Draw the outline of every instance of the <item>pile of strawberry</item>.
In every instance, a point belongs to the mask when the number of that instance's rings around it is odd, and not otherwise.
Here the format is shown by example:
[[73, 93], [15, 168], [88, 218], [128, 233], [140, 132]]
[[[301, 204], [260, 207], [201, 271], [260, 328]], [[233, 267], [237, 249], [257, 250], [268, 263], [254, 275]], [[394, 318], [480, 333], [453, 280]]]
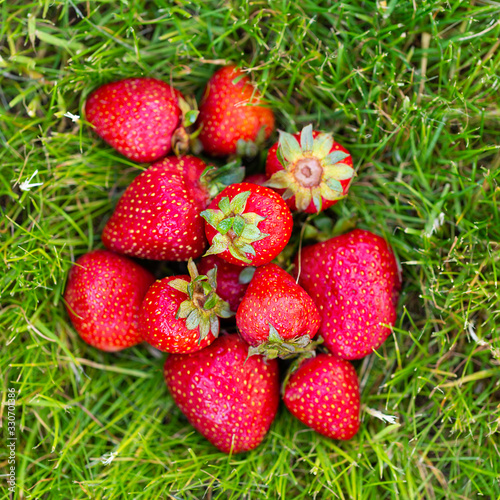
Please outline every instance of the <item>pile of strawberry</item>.
[[[119, 201], [101, 236], [106, 250], [95, 250], [79, 258], [70, 272], [64, 298], [73, 325], [84, 341], [104, 351], [118, 351], [144, 341], [169, 354], [163, 372], [172, 397], [193, 426], [220, 450], [235, 453], [253, 449], [262, 441], [276, 414], [280, 397], [279, 358], [293, 359], [281, 384], [284, 403], [292, 414], [319, 433], [335, 439], [349, 439], [358, 432], [360, 417], [359, 381], [350, 361], [369, 355], [386, 340], [395, 321], [400, 280], [395, 256], [385, 239], [361, 229], [301, 249], [295, 260], [295, 278], [271, 261], [281, 253], [293, 233], [293, 212], [319, 213], [346, 196], [354, 173], [351, 155], [327, 133], [313, 131], [311, 124], [295, 135], [280, 132], [279, 141], [268, 151], [266, 173], [243, 179], [241, 167], [209, 167], [202, 159], [184, 154], [195, 141], [211, 156], [225, 156], [254, 151], [270, 136], [274, 127], [274, 116], [246, 75], [231, 65], [218, 70], [208, 82], [198, 113], [171, 85], [152, 78], [127, 79], [102, 86], [92, 93], [86, 103], [86, 118], [102, 138], [130, 160], [154, 163], [131, 183]], [[158, 279], [130, 257], [160, 261], [187, 261], [188, 274], [169, 276]]]

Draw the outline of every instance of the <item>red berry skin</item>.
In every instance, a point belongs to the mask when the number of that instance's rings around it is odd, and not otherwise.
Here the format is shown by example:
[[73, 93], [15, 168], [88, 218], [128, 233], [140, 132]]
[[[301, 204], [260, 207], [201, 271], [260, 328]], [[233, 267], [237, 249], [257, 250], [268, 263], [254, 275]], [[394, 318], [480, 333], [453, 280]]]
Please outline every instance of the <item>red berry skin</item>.
[[244, 182], [255, 184], [262, 186], [265, 186], [266, 181], [267, 182], [268, 178], [266, 174], [260, 173], [256, 173], [258, 174], [254, 174], [247, 176], [244, 180]]
[[102, 85], [90, 95], [86, 103], [86, 118], [94, 127], [96, 133], [115, 149], [128, 158], [139, 163], [155, 161], [167, 155], [171, 149], [172, 135], [181, 123], [181, 111], [177, 100], [183, 95], [165, 82], [152, 78], [131, 78]]
[[237, 312], [236, 319], [238, 328], [243, 339], [252, 346], [260, 345], [268, 340], [270, 328], [269, 324], [273, 325], [282, 339], [287, 340], [307, 335], [312, 339], [317, 333], [320, 323], [320, 317], [317, 309], [312, 299], [295, 281], [290, 275], [275, 264], [271, 263], [257, 269]]
[[305, 360], [290, 377], [285, 388], [284, 402], [289, 411], [303, 423], [317, 432], [330, 438], [340, 440], [349, 440], [358, 432], [360, 421], [360, 398], [358, 377], [352, 364], [331, 354], [319, 354], [314, 358]]
[[[266, 162], [266, 174], [268, 178], [280, 170], [284, 170], [283, 166], [277, 157], [277, 153], [279, 142], [276, 142], [269, 150]], [[322, 197], [322, 211], [332, 206], [338, 202], [338, 200], [328, 200]], [[341, 180], [340, 182], [343, 188], [343, 196], [347, 195], [351, 183], [351, 179]], [[329, 153], [339, 150], [349, 155], [349, 151], [335, 141]], [[294, 196], [286, 200], [286, 202], [292, 211], [296, 211], [297, 209]], [[317, 213], [317, 210], [312, 201], [304, 212], [309, 213]], [[349, 166], [353, 167], [352, 157], [350, 155], [341, 162]], [[313, 131], [313, 138], [315, 138], [321, 133], [318, 131]], [[294, 134], [294, 136], [299, 142], [300, 140], [301, 133]], [[282, 194], [286, 191], [283, 189], [275, 189], [278, 193]]]
[[[260, 94], [255, 88], [248, 77], [234, 66], [227, 66], [218, 70], [211, 78], [207, 84], [199, 109], [198, 124], [203, 126], [199, 138], [205, 151], [209, 154], [215, 156], [226, 156], [237, 153], [237, 140], [256, 141], [260, 128], [265, 127], [265, 139], [269, 138], [274, 128], [274, 115], [270, 108], [263, 106]], [[232, 83], [235, 78], [240, 78], [237, 83]]]
[[141, 302], [149, 287], [154, 281], [153, 275], [130, 259], [105, 250], [95, 250], [80, 257], [70, 271], [64, 296], [67, 310], [74, 328], [85, 342], [103, 351], [114, 352], [136, 345], [143, 340], [138, 327], [138, 318]]
[[[252, 244], [256, 254], [255, 256], [249, 253], [245, 255], [251, 262], [247, 264], [232, 256], [229, 250], [225, 250], [218, 256], [230, 263], [241, 266], [259, 266], [270, 262], [284, 249], [290, 238], [293, 227], [293, 220], [290, 210], [282, 198], [275, 192], [269, 188], [248, 183], [241, 183], [228, 186], [212, 200], [208, 208], [217, 210], [219, 201], [224, 197], [228, 197], [230, 201], [239, 193], [250, 191], [251, 193], [247, 201], [244, 213], [254, 213], [267, 218], [258, 224], [258, 229], [269, 236]], [[206, 235], [210, 244], [218, 231], [206, 222], [205, 227]]]
[[110, 250], [144, 259], [176, 261], [184, 261], [201, 256], [207, 246], [204, 231], [204, 220], [199, 214], [207, 205], [210, 199], [207, 189], [201, 185], [199, 179], [206, 165], [202, 160], [191, 156], [169, 157], [152, 165], [135, 179], [126, 190], [119, 201], [113, 214], [105, 226], [102, 236], [103, 243]]
[[232, 312], [236, 312], [249, 284], [240, 283], [240, 278], [243, 268], [227, 262], [216, 255], [210, 255], [200, 259], [198, 266], [198, 270], [201, 275], [206, 275], [208, 271], [217, 266], [217, 287], [216, 291], [220, 298], [229, 303]]
[[279, 402], [279, 382], [278, 365], [275, 359], [265, 362], [261, 356], [253, 356], [247, 359], [248, 347], [236, 334], [219, 336], [209, 347], [188, 355], [169, 355], [163, 368], [167, 386], [176, 404], [186, 416], [193, 427], [220, 450], [225, 453], [239, 453], [254, 449], [261, 443], [276, 415]]
[[139, 327], [145, 341], [151, 345], [164, 352], [185, 354], [197, 351], [210, 345], [215, 339], [212, 333], [208, 333], [207, 337], [199, 342], [200, 333], [198, 327], [191, 330], [187, 330], [185, 318], [176, 319], [176, 314], [181, 303], [187, 299], [187, 295], [172, 287], [167, 284], [175, 279], [180, 279], [190, 282], [191, 278], [187, 274], [169, 277], [156, 281], [149, 289], [142, 303], [139, 318]]
[[[333, 353], [344, 359], [361, 359], [380, 347], [392, 331], [384, 325], [394, 325], [396, 318], [396, 308], [400, 281], [397, 264], [393, 251], [383, 238], [368, 231], [357, 229], [324, 242], [302, 248], [301, 269], [299, 283], [310, 295], [318, 308], [322, 321], [319, 331], [325, 341], [324, 345]], [[298, 270], [298, 262], [296, 258], [296, 274]]]

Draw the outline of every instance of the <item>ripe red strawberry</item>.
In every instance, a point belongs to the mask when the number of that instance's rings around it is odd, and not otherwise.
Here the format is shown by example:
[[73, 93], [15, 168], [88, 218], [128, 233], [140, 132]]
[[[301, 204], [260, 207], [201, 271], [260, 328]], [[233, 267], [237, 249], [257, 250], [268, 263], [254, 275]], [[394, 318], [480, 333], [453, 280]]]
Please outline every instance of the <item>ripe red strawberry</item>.
[[238, 146], [245, 148], [245, 143], [268, 139], [274, 128], [274, 115], [270, 108], [264, 106], [260, 94], [245, 74], [234, 66], [227, 66], [218, 70], [209, 81], [199, 108], [200, 112], [198, 122], [202, 127], [199, 137], [205, 151], [213, 156], [222, 156], [236, 154]]
[[95, 250], [80, 257], [70, 271], [64, 296], [67, 310], [74, 327], [83, 340], [89, 344], [104, 351], [113, 352], [138, 344], [143, 340], [138, 327], [138, 318], [141, 302], [149, 287], [154, 281], [153, 275], [130, 259], [105, 250]]
[[239, 266], [229, 263], [216, 255], [209, 255], [201, 259], [198, 265], [199, 274], [205, 274], [217, 266], [217, 293], [224, 301], [228, 302], [232, 311], [236, 312], [246, 291], [248, 284], [252, 278], [254, 269], [253, 267], [247, 267], [243, 268]]
[[293, 221], [291, 213], [283, 199], [273, 191], [268, 188], [248, 183], [241, 183], [228, 186], [212, 201], [207, 209], [200, 214], [206, 221], [205, 231], [211, 246], [205, 255], [219, 254], [222, 259], [234, 264], [259, 266], [267, 263], [274, 259], [283, 249], [289, 241], [293, 225]]
[[[396, 260], [391, 248], [383, 238], [367, 231], [357, 229], [348, 233], [302, 249], [299, 283], [310, 295], [318, 308], [322, 321], [319, 332], [331, 352], [345, 359], [359, 359], [371, 353], [383, 343], [392, 331], [386, 325], [394, 325], [396, 318], [396, 307], [400, 282]], [[299, 270], [298, 262], [296, 258], [296, 274]]]
[[276, 360], [265, 361], [261, 356], [254, 356], [248, 359], [248, 346], [235, 334], [222, 336], [205, 349], [189, 355], [170, 355], [166, 361], [164, 371], [167, 386], [175, 402], [186, 416], [193, 427], [220, 450], [226, 453], [239, 453], [255, 449], [262, 441], [276, 415], [279, 401], [279, 387], [278, 366]]
[[267, 174], [260, 173], [256, 173], [258, 174], [253, 174], [246, 177], [245, 176], [244, 182], [255, 184], [262, 186], [265, 186], [269, 178], [265, 175]]
[[291, 209], [309, 213], [317, 213], [335, 204], [338, 200], [347, 195], [350, 183], [354, 175], [352, 157], [346, 149], [334, 141], [331, 134], [313, 131], [311, 124], [304, 128], [300, 134], [291, 134], [280, 131], [280, 139], [269, 151], [266, 164], [266, 173], [270, 178], [266, 185], [276, 189], [281, 193]]
[[171, 150], [173, 137], [175, 143], [175, 131], [182, 128], [183, 113], [181, 108], [184, 101], [181, 93], [163, 81], [152, 78], [130, 78], [123, 80], [109, 83], [100, 87], [89, 96], [86, 105], [86, 118], [95, 128], [96, 133], [114, 148], [129, 159], [139, 162], [150, 162], [155, 161], [167, 155]]
[[189, 276], [183, 275], [168, 277], [155, 282], [150, 288], [144, 298], [140, 312], [139, 321], [139, 326], [145, 341], [163, 351], [173, 353], [190, 353], [201, 349], [212, 343], [219, 334], [219, 317], [227, 318], [235, 314], [229, 310], [229, 305], [225, 302], [215, 293], [217, 286], [217, 269], [210, 270], [206, 275], [199, 275], [196, 267], [190, 258], [188, 265]]
[[284, 387], [284, 402], [289, 411], [303, 423], [317, 432], [333, 439], [346, 440], [351, 439], [357, 432], [359, 428], [360, 401], [359, 384], [356, 372], [352, 364], [331, 354], [318, 354], [315, 358], [304, 360], [295, 372], [293, 372]]
[[289, 274], [273, 263], [258, 267], [237, 312], [236, 319], [238, 328], [243, 339], [251, 345], [250, 354], [264, 354], [269, 358], [274, 358], [279, 355], [283, 357], [296, 352], [308, 345], [316, 333], [320, 324], [320, 316], [313, 301]]
[[105, 226], [102, 237], [104, 245], [109, 249], [121, 253], [145, 259], [179, 261], [183, 261], [200, 256], [206, 248], [204, 222], [199, 213], [208, 206], [210, 198], [208, 189], [200, 180], [201, 175], [207, 166], [202, 160], [191, 156], [183, 157], [168, 157], [159, 162], [155, 163], [133, 181], [120, 199], [112, 216]]

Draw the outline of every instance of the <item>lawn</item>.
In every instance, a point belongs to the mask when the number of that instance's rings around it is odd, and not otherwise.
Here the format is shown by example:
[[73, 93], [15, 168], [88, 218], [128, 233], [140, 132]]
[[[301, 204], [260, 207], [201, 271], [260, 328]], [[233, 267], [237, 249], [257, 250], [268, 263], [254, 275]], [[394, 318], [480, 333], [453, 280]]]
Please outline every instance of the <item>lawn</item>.
[[[311, 499], [500, 499], [500, 288], [500, 3], [490, 0], [242, 1], [24, 1], [0, 2], [0, 319], [2, 403], [7, 402], [7, 387], [16, 389], [16, 494], [9, 493], [4, 476], [0, 480], [1, 498], [80, 499]], [[355, 364], [361, 382], [362, 422], [359, 434], [347, 443], [320, 437], [281, 409], [263, 445], [251, 452], [230, 457], [219, 452], [191, 428], [169, 396], [162, 377], [163, 354], [143, 346], [108, 355], [82, 343], [69, 321], [62, 298], [68, 270], [79, 255], [102, 245], [99, 234], [123, 190], [144, 167], [127, 160], [101, 141], [84, 121], [83, 106], [88, 94], [101, 84], [124, 77], [150, 75], [171, 82], [185, 94], [201, 97], [204, 85], [216, 68], [230, 61], [245, 67], [274, 109], [278, 128], [294, 133], [307, 124], [330, 132], [351, 151], [358, 175], [347, 198], [318, 217], [295, 216], [295, 242], [304, 223], [304, 244], [323, 240], [356, 226], [379, 233], [390, 241], [402, 265], [404, 282], [394, 333], [378, 351]], [[0, 465], [7, 471], [7, 407], [0, 407], [2, 438]], [[263, 171], [266, 151], [247, 164], [249, 172]], [[160, 277], [180, 268], [169, 263], [151, 267]], [[287, 269], [293, 254], [292, 244], [279, 260]]]

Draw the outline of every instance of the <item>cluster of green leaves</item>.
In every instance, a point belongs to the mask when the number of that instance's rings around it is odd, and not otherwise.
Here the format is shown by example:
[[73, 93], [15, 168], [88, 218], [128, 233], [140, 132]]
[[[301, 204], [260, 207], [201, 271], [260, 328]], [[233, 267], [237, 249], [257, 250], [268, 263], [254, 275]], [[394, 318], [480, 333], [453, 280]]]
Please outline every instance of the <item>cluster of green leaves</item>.
[[[499, 498], [500, 467], [498, 436], [500, 420], [500, 298], [499, 127], [500, 5], [492, 0], [389, 0], [215, 1], [119, 0], [108, 1], [42, 0], [0, 3], [0, 292], [1, 386], [17, 389], [17, 493], [20, 498], [329, 498]], [[100, 245], [102, 227], [123, 189], [143, 169], [120, 156], [95, 136], [84, 122], [83, 106], [88, 93], [101, 84], [124, 77], [150, 75], [170, 81], [186, 95], [199, 96], [215, 68], [230, 61], [247, 68], [275, 111], [279, 128], [295, 133], [308, 124], [331, 132], [353, 154], [357, 175], [348, 198], [314, 219], [297, 216], [297, 231], [279, 263], [288, 268], [298, 243], [300, 223], [304, 224], [305, 244], [326, 239], [355, 225], [385, 235], [394, 247], [402, 264], [404, 284], [394, 336], [375, 354], [356, 364], [362, 386], [363, 422], [359, 434], [349, 443], [334, 442], [313, 433], [282, 409], [262, 447], [241, 456], [224, 456], [196, 433], [172, 403], [162, 381], [162, 357], [143, 346], [117, 354], [104, 354], [83, 344], [69, 324], [62, 297], [68, 270], [76, 257]], [[252, 171], [262, 170], [264, 154], [251, 164]], [[0, 423], [5, 430], [5, 408], [0, 406]]]

